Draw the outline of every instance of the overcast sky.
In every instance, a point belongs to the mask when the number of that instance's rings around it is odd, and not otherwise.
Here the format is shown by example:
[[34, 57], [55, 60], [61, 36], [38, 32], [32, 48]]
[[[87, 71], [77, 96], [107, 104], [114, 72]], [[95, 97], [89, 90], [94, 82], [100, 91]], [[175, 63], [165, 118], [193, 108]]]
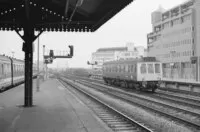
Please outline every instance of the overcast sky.
[[[61, 32], [44, 32], [40, 37], [40, 61], [42, 58], [42, 45], [46, 45], [46, 49], [68, 50], [68, 45], [74, 45], [74, 57], [71, 59], [58, 59], [54, 61], [54, 64], [48, 66], [51, 67], [63, 67], [68, 64], [71, 67], [88, 67], [86, 62], [91, 59], [91, 54], [99, 48], [106, 47], [118, 47], [125, 46], [127, 42], [133, 42], [137, 46], [142, 46], [147, 47], [147, 37], [146, 39], [147, 33], [152, 32], [151, 19], [151, 13], [157, 9], [161, 5], [165, 9], [169, 9], [187, 0], [136, 0], [133, 2], [124, 9], [110, 20], [94, 33], [81, 33], [75, 32], [77, 33]], [[0, 31], [0, 53], [12, 56], [11, 55], [13, 50], [15, 58], [24, 59], [24, 54], [22, 51], [22, 41], [20, 37], [14, 32], [4, 32]], [[34, 53], [34, 60], [36, 60], [36, 50]], [[33, 43], [37, 44], [37, 41]], [[37, 45], [34, 48], [37, 49]]]

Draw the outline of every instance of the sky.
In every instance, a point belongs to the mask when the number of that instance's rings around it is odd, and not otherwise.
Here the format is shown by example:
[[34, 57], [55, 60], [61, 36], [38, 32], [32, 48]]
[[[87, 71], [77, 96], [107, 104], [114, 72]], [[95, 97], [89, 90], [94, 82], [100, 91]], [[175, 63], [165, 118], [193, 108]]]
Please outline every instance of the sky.
[[[167, 10], [187, 0], [135, 0], [115, 16], [111, 19], [95, 32], [89, 33], [83, 32], [85, 33], [73, 32], [45, 32], [41, 35], [39, 39], [40, 48], [40, 61], [42, 61], [42, 56], [43, 46], [44, 44], [47, 50], [51, 49], [56, 50], [69, 50], [68, 45], [74, 45], [74, 55], [72, 59], [58, 59], [54, 60], [53, 64], [50, 64], [49, 67], [61, 68], [65, 68], [66, 66], [71, 67], [85, 67], [85, 68], [89, 67], [86, 62], [91, 60], [91, 54], [99, 48], [110, 47], [121, 47], [125, 46], [129, 42], [133, 43], [137, 46], [142, 46], [147, 47], [147, 37], [146, 37], [148, 33], [152, 32], [151, 17], [151, 13], [156, 10], [161, 6]], [[22, 42], [23, 42], [16, 32], [5, 32], [0, 31], [0, 54], [4, 54], [10, 56], [14, 55], [15, 58], [22, 59], [24, 58], [24, 52], [22, 52]], [[37, 49], [38, 39], [34, 43], [34, 62], [37, 58]]]

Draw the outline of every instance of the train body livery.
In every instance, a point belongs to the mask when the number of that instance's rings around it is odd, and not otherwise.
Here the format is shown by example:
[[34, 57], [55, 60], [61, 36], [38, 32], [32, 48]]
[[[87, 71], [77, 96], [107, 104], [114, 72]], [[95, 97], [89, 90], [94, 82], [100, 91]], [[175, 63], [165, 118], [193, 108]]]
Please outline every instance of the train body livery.
[[[11, 58], [6, 56], [0, 55], [0, 91], [5, 89], [6, 88], [10, 86], [12, 86], [16, 85], [16, 84], [21, 82], [24, 81], [24, 61], [22, 60]], [[37, 74], [36, 73], [36, 66], [37, 65], [33, 64], [33, 75]]]
[[108, 62], [105, 62], [103, 65], [103, 77], [104, 81], [108, 84], [119, 85], [123, 85], [126, 87], [133, 87], [140, 90], [150, 90], [153, 92], [157, 89], [162, 78], [161, 79], [162, 76], [161, 63], [157, 61], [156, 60], [154, 57], [142, 57], [144, 58], [125, 60], [120, 60]]

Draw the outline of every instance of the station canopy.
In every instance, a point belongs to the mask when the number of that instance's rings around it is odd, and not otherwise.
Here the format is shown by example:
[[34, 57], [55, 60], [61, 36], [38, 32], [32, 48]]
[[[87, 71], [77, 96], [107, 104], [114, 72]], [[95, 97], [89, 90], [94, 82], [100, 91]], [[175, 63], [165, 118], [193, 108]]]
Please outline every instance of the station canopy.
[[[19, 31], [23, 30], [24, 26], [22, 26], [26, 24], [27, 15], [27, 9], [29, 12], [30, 21], [34, 28], [34, 31], [64, 31], [87, 32], [92, 32], [96, 30], [106, 22], [112, 17], [124, 8], [134, 0], [0, 0], [0, 30], [5, 30], [10, 31], [15, 30]], [[28, 10], [25, 1], [29, 1]]]

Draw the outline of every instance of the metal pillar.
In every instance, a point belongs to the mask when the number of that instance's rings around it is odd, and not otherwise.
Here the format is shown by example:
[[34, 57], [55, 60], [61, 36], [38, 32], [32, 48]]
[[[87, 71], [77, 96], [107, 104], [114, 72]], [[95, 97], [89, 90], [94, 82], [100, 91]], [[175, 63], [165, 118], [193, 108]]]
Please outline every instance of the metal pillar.
[[25, 10], [26, 20], [24, 24], [24, 40], [25, 42], [23, 46], [23, 50], [25, 53], [25, 86], [24, 95], [25, 93], [24, 100], [24, 107], [31, 107], [32, 105], [32, 74], [33, 56], [33, 48], [32, 46], [34, 39], [35, 38], [33, 25], [31, 21], [30, 10], [30, 2], [31, 1], [27, 0], [25, 2]]
[[30, 31], [32, 30], [28, 30], [26, 31], [25, 29], [24, 34], [24, 36], [26, 36], [24, 47], [25, 47], [24, 52], [25, 50], [25, 86], [24, 95], [25, 93], [24, 106], [27, 107], [31, 107], [32, 105], [32, 73], [33, 67], [32, 69], [33, 63], [33, 49], [32, 45], [33, 43], [32, 39], [34, 36], [34, 30]]

